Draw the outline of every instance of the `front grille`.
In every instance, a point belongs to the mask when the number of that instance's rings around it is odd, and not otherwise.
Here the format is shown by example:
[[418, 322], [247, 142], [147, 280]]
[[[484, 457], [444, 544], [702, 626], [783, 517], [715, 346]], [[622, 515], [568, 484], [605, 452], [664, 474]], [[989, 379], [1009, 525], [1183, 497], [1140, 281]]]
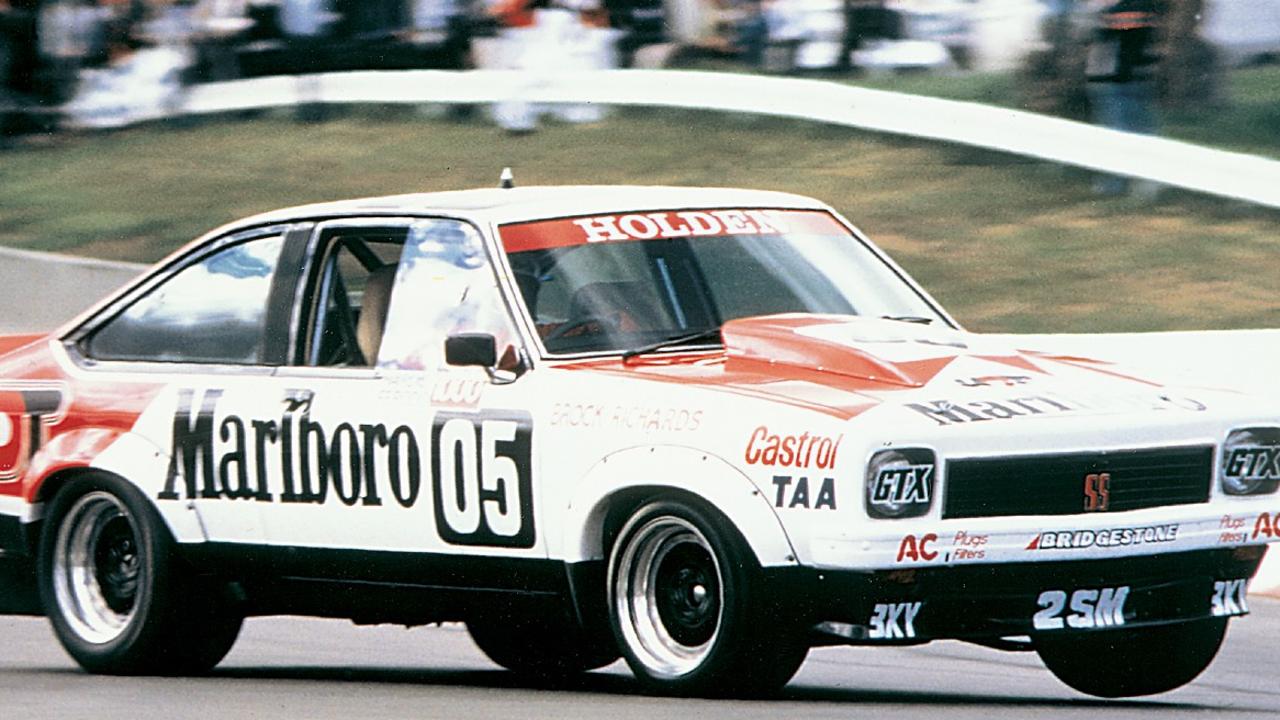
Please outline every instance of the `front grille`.
[[947, 463], [943, 519], [1028, 515], [1065, 515], [1085, 513], [1087, 475], [1105, 473], [1109, 476], [1109, 496], [1106, 512], [1114, 512], [1146, 508], [1207, 502], [1210, 494], [1214, 448], [1209, 445], [1155, 449], [952, 460]]

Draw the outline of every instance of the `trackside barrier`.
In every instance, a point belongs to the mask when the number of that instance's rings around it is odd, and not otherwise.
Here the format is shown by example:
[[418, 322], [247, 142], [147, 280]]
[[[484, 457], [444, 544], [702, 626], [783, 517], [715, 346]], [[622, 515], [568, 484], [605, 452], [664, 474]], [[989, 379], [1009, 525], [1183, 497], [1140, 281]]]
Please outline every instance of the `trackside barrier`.
[[967, 145], [1153, 181], [1190, 190], [1280, 208], [1280, 161], [1214, 149], [1157, 137], [1126, 134], [1081, 123], [1010, 109], [854, 87], [827, 81], [740, 74], [653, 70], [607, 70], [555, 73], [535, 73], [499, 70], [443, 71], [420, 70], [334, 73], [294, 77], [269, 77], [193, 86], [174, 108], [173, 113], [203, 114], [314, 103], [409, 103], [479, 104], [519, 99], [527, 102], [656, 106], [751, 113], [801, 119]]
[[[1269, 403], [1275, 416], [1280, 416], [1280, 330], [1241, 330], [1090, 335], [1078, 334], [997, 336], [1013, 342], [1019, 349], [1043, 349], [1058, 353], [1071, 354], [1104, 360], [1151, 373], [1152, 377], [1168, 382], [1194, 386], [1234, 388], [1254, 393], [1262, 403]], [[1280, 545], [1271, 549], [1250, 588], [1251, 592], [1280, 598]], [[1276, 497], [1275, 510], [1280, 512], [1280, 497]]]

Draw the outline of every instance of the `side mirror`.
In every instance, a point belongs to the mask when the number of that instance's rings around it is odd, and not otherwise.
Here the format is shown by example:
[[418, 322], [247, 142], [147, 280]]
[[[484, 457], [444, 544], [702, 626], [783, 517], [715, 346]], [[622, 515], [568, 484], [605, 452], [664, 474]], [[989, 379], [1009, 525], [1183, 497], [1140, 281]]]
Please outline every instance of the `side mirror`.
[[457, 366], [478, 366], [491, 369], [497, 365], [496, 339], [491, 334], [477, 333], [465, 333], [447, 337], [445, 343], [445, 360], [448, 365]]

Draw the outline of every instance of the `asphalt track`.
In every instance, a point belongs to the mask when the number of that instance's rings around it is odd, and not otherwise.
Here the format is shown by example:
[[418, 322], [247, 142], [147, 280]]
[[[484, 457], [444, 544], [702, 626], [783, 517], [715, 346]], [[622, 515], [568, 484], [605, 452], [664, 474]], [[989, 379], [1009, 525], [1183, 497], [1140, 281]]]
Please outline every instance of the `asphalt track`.
[[[996, 719], [1001, 718], [1209, 718], [1273, 716], [1280, 705], [1276, 668], [1280, 641], [1280, 600], [1254, 599], [1252, 616], [1234, 622], [1223, 650], [1212, 667], [1193, 684], [1168, 694], [1143, 699], [1107, 701], [1082, 696], [1057, 683], [1031, 654], [1004, 653], [952, 642], [902, 649], [832, 648], [813, 651], [798, 676], [774, 699], [743, 701], [662, 698], [642, 695], [622, 663], [583, 676], [571, 685], [551, 688], [525, 684], [490, 663], [477, 651], [460, 625], [424, 628], [358, 627], [342, 621], [283, 618], [249, 620], [235, 648], [211, 676], [199, 678], [131, 678], [94, 676], [83, 673], [61, 650], [43, 618], [0, 618], [0, 703], [3, 717], [111, 720], [214, 718], [376, 720], [382, 718], [497, 718], [656, 720], [663, 718], [803, 719], [818, 718]], [[1106, 657], [1098, 658], [1099, 672], [1107, 672]]]

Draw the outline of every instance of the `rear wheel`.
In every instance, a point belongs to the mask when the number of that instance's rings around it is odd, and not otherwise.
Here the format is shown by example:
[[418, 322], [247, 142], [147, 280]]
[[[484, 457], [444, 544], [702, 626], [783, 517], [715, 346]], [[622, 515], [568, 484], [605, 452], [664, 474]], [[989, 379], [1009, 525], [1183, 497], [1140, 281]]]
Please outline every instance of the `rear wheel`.
[[640, 508], [623, 527], [613, 547], [609, 563], [610, 618], [620, 647], [634, 674], [651, 689], [675, 694], [736, 695], [769, 693], [785, 685], [802, 663], [808, 651], [801, 628], [794, 627], [776, 607], [754, 555], [739, 534], [715, 512], [680, 502], [656, 502]]
[[1224, 618], [1129, 630], [1111, 630], [1075, 636], [1042, 636], [1035, 639], [1036, 650], [1047, 667], [1063, 683], [1083, 693], [1106, 698], [1129, 697], [1155, 694], [1173, 690], [1190, 682], [1203, 672], [1216, 656], [1225, 635], [1227, 622]]
[[157, 514], [137, 491], [119, 479], [104, 476], [73, 480], [55, 496], [41, 535], [38, 565], [41, 604], [64, 648], [86, 671], [115, 674], [181, 674], [206, 672], [227, 654], [238, 634], [243, 617], [229, 610], [220, 595], [221, 586], [197, 575], [174, 554], [174, 543]]

